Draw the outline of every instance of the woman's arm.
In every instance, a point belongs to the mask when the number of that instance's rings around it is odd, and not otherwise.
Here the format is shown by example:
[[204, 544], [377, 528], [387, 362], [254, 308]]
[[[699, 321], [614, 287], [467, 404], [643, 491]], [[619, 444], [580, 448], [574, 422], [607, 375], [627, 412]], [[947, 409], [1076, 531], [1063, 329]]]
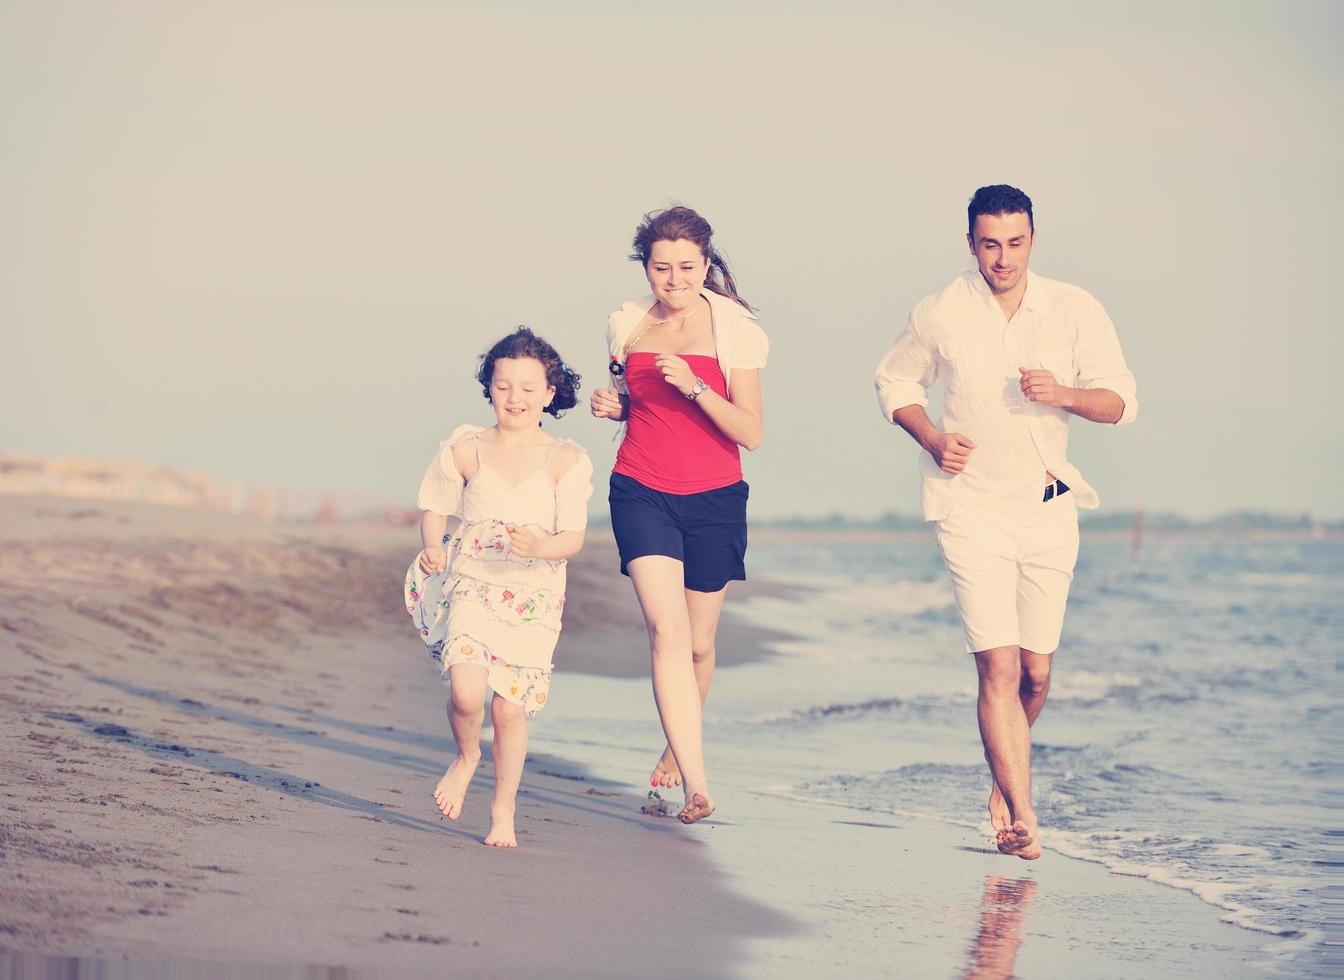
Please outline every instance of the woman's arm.
[[628, 417], [629, 411], [629, 396], [618, 392], [614, 389], [595, 389], [590, 399], [590, 406], [592, 414], [599, 418], [607, 418], [617, 422], [625, 421]]
[[[732, 372], [732, 387], [728, 399], [707, 388], [696, 397], [695, 403], [724, 435], [749, 451], [755, 450], [763, 442], [763, 403], [758, 369], [737, 369]], [[677, 355], [659, 354], [655, 362], [668, 382], [684, 395], [689, 396], [696, 386], [696, 376], [686, 361]]]

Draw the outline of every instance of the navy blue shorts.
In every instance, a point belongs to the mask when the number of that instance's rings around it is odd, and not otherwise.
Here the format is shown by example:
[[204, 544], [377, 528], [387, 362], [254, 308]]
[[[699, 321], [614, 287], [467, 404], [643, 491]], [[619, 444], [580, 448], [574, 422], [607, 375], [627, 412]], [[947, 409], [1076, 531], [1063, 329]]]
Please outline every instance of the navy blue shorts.
[[612, 526], [620, 556], [620, 573], [628, 575], [628, 563], [636, 558], [653, 555], [669, 556], [683, 563], [685, 588], [708, 593], [721, 591], [730, 580], [746, 580], [744, 560], [747, 544], [746, 510], [749, 488], [745, 481], [709, 491], [680, 495], [654, 490], [623, 474], [611, 473], [609, 503]]

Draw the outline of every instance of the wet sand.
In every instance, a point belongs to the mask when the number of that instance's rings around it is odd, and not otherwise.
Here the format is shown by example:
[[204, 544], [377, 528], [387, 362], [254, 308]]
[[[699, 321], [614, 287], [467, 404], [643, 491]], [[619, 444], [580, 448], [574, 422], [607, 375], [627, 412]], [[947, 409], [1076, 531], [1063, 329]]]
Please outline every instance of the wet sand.
[[[187, 510], [48, 499], [0, 498], [0, 863], [0, 950], [97, 958], [346, 967], [357, 971], [517, 975], [629, 976], [650, 961], [670, 964], [686, 954], [682, 936], [696, 935], [696, 957], [729, 971], [742, 954], [741, 938], [787, 930], [787, 916], [728, 892], [703, 846], [704, 830], [642, 815], [638, 788], [610, 783], [533, 745], [520, 798], [518, 852], [481, 847], [491, 783], [488, 749], [459, 823], [440, 818], [430, 793], [452, 754], [440, 686], [400, 604], [399, 581], [418, 545], [413, 529], [297, 528]], [[562, 670], [638, 674], [648, 653], [628, 584], [608, 571], [609, 584], [568, 611]], [[575, 563], [575, 586], [603, 573], [600, 537], [588, 563]], [[765, 655], [764, 647], [742, 642], [724, 660]]]

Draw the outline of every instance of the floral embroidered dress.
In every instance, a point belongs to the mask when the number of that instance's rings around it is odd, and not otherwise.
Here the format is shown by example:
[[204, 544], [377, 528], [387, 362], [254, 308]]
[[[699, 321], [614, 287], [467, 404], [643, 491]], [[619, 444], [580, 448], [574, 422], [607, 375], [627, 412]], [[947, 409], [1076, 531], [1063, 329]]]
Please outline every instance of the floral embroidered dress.
[[[425, 473], [418, 496], [419, 509], [462, 519], [444, 538], [447, 571], [434, 576], [424, 575], [414, 561], [406, 574], [406, 607], [446, 682], [451, 665], [474, 662], [487, 668], [487, 681], [495, 693], [534, 715], [547, 702], [553, 654], [561, 626], [567, 562], [514, 558], [509, 552], [508, 524], [546, 533], [585, 530], [587, 502], [592, 493], [592, 464], [583, 448], [567, 439], [557, 444], [579, 448], [580, 458], [557, 482], [550, 474], [551, 459], [520, 482], [512, 483], [481, 460], [478, 438], [483, 428], [468, 425], [459, 427], [444, 441]], [[457, 469], [452, 450], [465, 439], [477, 442], [477, 472], [468, 482]]]

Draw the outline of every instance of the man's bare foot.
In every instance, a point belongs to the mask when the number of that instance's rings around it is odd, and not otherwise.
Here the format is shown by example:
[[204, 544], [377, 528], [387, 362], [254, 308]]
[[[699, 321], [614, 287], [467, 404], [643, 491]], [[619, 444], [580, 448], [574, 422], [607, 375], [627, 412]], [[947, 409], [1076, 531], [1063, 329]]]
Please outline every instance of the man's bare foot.
[[685, 824], [690, 824], [710, 816], [715, 810], [715, 803], [704, 794], [694, 793], [678, 815], [678, 819]]
[[506, 848], [514, 848], [518, 846], [515, 834], [514, 817], [514, 809], [511, 805], [506, 809], [492, 804], [491, 811], [491, 828], [483, 842], [487, 846]]
[[996, 782], [994, 781], [988, 803], [988, 808], [991, 825], [996, 833], [1007, 830], [1011, 826], [1012, 821], [1009, 809]]
[[1041, 856], [1042, 850], [1038, 839], [1038, 832], [1034, 822], [1029, 824], [1020, 819], [1007, 828], [999, 831], [996, 836], [997, 847], [1000, 852], [1027, 860], [1035, 860]]
[[651, 774], [650, 785], [655, 788], [672, 788], [682, 785], [681, 774], [671, 747], [667, 746]]
[[469, 758], [460, 754], [450, 766], [436, 786], [434, 796], [436, 804], [443, 814], [452, 820], [458, 819], [462, 811], [465, 794], [479, 762], [479, 754], [474, 758]]

